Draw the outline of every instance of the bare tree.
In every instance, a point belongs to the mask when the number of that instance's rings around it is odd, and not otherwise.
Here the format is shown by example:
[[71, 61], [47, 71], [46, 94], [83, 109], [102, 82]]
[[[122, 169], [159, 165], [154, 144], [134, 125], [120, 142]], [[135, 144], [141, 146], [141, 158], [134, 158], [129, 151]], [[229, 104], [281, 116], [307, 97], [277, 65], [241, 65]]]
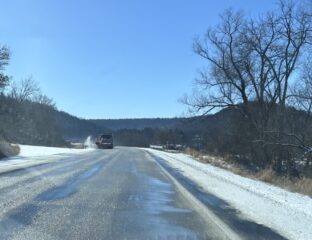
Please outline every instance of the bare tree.
[[10, 93], [9, 94], [11, 97], [21, 102], [28, 100], [32, 100], [32, 98], [39, 94], [40, 94], [40, 89], [38, 83], [35, 81], [34, 81], [32, 77], [27, 77], [29, 78], [26, 78], [17, 83], [15, 82], [12, 84]]
[[[293, 132], [293, 129], [288, 127], [293, 124], [289, 122], [286, 109], [288, 99], [291, 94], [290, 89], [290, 80], [298, 65], [299, 59], [306, 46], [311, 43], [311, 35], [312, 29], [311, 14], [301, 6], [297, 5], [290, 1], [280, 1], [280, 7], [279, 12], [272, 14], [272, 13], [263, 18], [255, 24], [251, 20], [248, 29], [247, 42], [251, 44], [252, 50], [256, 52], [261, 63], [259, 83], [260, 89], [260, 99], [256, 90], [257, 100], [260, 104], [260, 111], [262, 114], [262, 130], [261, 128], [262, 135], [259, 140], [266, 145], [271, 144], [281, 146], [297, 148], [305, 151], [310, 148], [306, 146], [303, 139]], [[277, 118], [277, 126], [267, 125], [272, 115]], [[277, 106], [278, 110], [271, 114], [271, 107]], [[282, 156], [285, 149], [281, 149]], [[262, 98], [264, 92], [265, 99]]]
[[2, 71], [3, 71], [8, 64], [9, 62], [10, 57], [10, 53], [8, 48], [4, 46], [0, 46], [0, 90], [3, 90], [4, 87], [8, 85], [10, 78], [6, 75], [1, 72]]
[[[303, 125], [307, 126], [311, 125], [312, 121], [312, 68], [311, 70], [312, 62], [312, 56], [308, 56], [301, 68], [300, 81], [297, 81], [295, 85], [292, 88], [292, 94], [288, 96], [290, 104], [296, 108], [305, 112]], [[310, 128], [306, 129], [304, 130], [300, 137], [301, 141], [301, 146], [306, 147], [305, 150], [304, 155], [311, 155], [310, 161], [312, 161], [312, 138], [311, 136], [312, 132]], [[310, 142], [310, 145], [307, 147], [305, 142]]]
[[269, 144], [292, 147], [299, 146], [288, 141], [290, 136], [295, 136], [291, 129], [287, 129], [287, 114], [286, 107], [291, 94], [290, 83], [305, 47], [312, 43], [312, 20], [310, 12], [298, 4], [291, 1], [281, 0], [278, 5], [278, 9], [256, 18], [247, 18], [240, 12], [235, 12], [231, 9], [226, 11], [222, 14], [220, 23], [215, 27], [209, 29], [203, 39], [197, 39], [194, 43], [194, 52], [208, 62], [208, 67], [200, 71], [199, 78], [195, 80], [196, 92], [190, 97], [186, 97], [182, 100], [195, 112], [206, 114], [215, 109], [230, 107], [238, 109], [243, 115], [246, 122], [257, 132], [253, 139], [264, 148]]
[[300, 7], [291, 2], [285, 1], [280, 1], [279, 10], [268, 14], [256, 20], [250, 19], [246, 19], [242, 13], [236, 13], [231, 10], [227, 10], [221, 17], [221, 23], [214, 28], [209, 29], [203, 40], [196, 40], [194, 44], [194, 51], [200, 56], [207, 60], [209, 64], [207, 69], [200, 72], [200, 78], [196, 80], [196, 84], [199, 90], [192, 98], [186, 98], [184, 102], [196, 111], [203, 111], [206, 113], [216, 108], [221, 108], [231, 106], [244, 106], [245, 115], [249, 115], [247, 106], [252, 102], [257, 102], [259, 105], [278, 104], [285, 107], [289, 89], [289, 80], [296, 67], [297, 62], [303, 48], [311, 39], [311, 33], [312, 27], [311, 16]]
[[200, 78], [196, 79], [196, 84], [199, 91], [190, 99], [185, 99], [185, 103], [187, 104], [196, 111], [204, 110], [204, 114], [212, 110], [225, 107], [238, 105], [243, 100], [246, 104], [248, 101], [246, 90], [246, 81], [242, 78], [240, 70], [237, 65], [240, 64], [243, 58], [243, 53], [240, 48], [240, 44], [241, 34], [244, 23], [243, 17], [241, 13], [235, 13], [231, 10], [227, 10], [221, 17], [222, 21], [216, 28], [210, 28], [207, 32], [203, 40], [196, 40], [194, 44], [194, 51], [200, 56], [209, 61], [209, 68], [200, 71]]
[[35, 95], [32, 100], [35, 102], [39, 103], [40, 104], [48, 106], [54, 108], [56, 108], [56, 106], [53, 100], [53, 99], [50, 98], [45, 95], [45, 94], [40, 93], [36, 95]]
[[297, 108], [302, 110], [306, 112], [309, 117], [312, 115], [312, 67], [311, 69], [312, 63], [312, 57], [311, 55], [303, 65], [301, 69], [300, 81], [297, 81], [295, 85], [293, 86], [291, 95], [289, 95], [290, 103]]

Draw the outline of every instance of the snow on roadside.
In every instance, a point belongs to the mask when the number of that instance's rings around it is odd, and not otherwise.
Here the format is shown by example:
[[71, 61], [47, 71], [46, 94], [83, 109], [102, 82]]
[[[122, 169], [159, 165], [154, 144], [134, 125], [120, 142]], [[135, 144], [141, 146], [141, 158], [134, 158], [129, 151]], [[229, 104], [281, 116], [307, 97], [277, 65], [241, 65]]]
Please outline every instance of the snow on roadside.
[[233, 173], [217, 167], [199, 162], [184, 154], [169, 153], [151, 149], [145, 149], [162, 158], [187, 177], [195, 182], [202, 187], [208, 192], [226, 201], [235, 208], [239, 210], [242, 216], [263, 225], [270, 227], [289, 239], [312, 239], [312, 198], [297, 193], [293, 193], [266, 183], [240, 176]]
[[42, 156], [58, 154], [64, 154], [83, 153], [91, 150], [93, 149], [79, 149], [65, 148], [49, 147], [39, 146], [23, 145], [19, 145], [20, 147], [20, 154], [17, 156], [22, 157], [27, 157]]
[[59, 159], [66, 154], [66, 155], [71, 154], [73, 155], [78, 154], [83, 154], [95, 150], [93, 149], [77, 149], [63, 148], [49, 147], [39, 146], [23, 145], [19, 145], [20, 149], [20, 152], [18, 156], [11, 157], [4, 159], [0, 160], [0, 173], [15, 170], [15, 169], [27, 167]]

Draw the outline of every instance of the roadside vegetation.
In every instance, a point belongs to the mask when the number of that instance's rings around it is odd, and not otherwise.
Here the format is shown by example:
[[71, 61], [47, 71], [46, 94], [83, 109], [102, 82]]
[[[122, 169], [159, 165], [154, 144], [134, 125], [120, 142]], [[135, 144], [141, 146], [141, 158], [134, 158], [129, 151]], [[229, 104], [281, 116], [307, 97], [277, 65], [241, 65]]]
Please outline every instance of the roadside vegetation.
[[5, 157], [9, 157], [18, 155], [20, 151], [20, 149], [18, 145], [13, 145], [9, 143], [5, 140], [0, 137], [0, 159]]
[[272, 184], [288, 190], [293, 192], [297, 192], [305, 195], [312, 196], [312, 178], [306, 176], [296, 177], [291, 177], [278, 174], [269, 165], [268, 167], [256, 170], [253, 170], [243, 165], [238, 161], [233, 161], [233, 156], [229, 155], [225, 156], [215, 155], [209, 154], [209, 153], [190, 148], [186, 148], [184, 152], [186, 154], [192, 156], [195, 160], [222, 168], [235, 173], [242, 176], [258, 180]]

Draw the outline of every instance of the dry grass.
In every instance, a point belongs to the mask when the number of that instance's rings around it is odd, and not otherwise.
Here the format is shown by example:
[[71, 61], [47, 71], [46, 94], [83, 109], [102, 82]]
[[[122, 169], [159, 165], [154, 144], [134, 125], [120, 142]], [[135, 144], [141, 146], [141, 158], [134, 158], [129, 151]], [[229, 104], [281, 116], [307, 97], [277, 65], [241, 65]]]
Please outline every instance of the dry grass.
[[14, 145], [9, 143], [2, 139], [0, 139], [0, 158], [1, 156], [4, 157], [9, 157], [18, 155], [20, 151], [20, 149], [18, 145]]
[[189, 155], [191, 156], [195, 159], [199, 161], [204, 163], [208, 163], [213, 165], [224, 169], [229, 170], [238, 174], [241, 175], [247, 174], [247, 170], [245, 170], [240, 167], [236, 164], [232, 162], [228, 161], [229, 157], [223, 157], [219, 156], [211, 155], [204, 154], [199, 151], [193, 149], [187, 148], [184, 153]]
[[249, 171], [234, 163], [229, 161], [229, 157], [224, 157], [209, 155], [204, 154], [196, 150], [187, 148], [185, 151], [185, 153], [191, 156], [195, 159], [201, 162], [210, 164], [233, 172], [239, 175], [269, 183], [276, 186], [286, 189], [290, 191], [312, 196], [312, 178], [300, 178], [291, 179], [284, 177], [279, 176], [270, 168], [265, 169], [258, 172], [256, 174]]
[[267, 182], [272, 184], [286, 189], [290, 191], [295, 192], [301, 193], [307, 195], [312, 196], [312, 179], [310, 178], [296, 178], [292, 179], [284, 177], [278, 176], [276, 175], [272, 169], [273, 168], [268, 168], [258, 172], [254, 177], [255, 178], [262, 181]]

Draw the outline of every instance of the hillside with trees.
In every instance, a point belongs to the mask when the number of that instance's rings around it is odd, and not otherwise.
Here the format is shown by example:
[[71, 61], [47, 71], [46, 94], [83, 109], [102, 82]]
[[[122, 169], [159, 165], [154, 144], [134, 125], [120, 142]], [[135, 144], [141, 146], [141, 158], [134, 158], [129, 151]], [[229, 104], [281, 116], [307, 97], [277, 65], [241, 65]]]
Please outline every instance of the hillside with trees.
[[57, 146], [64, 146], [65, 142], [56, 124], [55, 117], [55, 105], [52, 100], [42, 93], [38, 85], [31, 77], [18, 81], [13, 82], [11, 78], [4, 73], [5, 67], [9, 64], [10, 56], [10, 52], [7, 46], [1, 46], [0, 49], [0, 126], [0, 135], [1, 139], [14, 143], [40, 145]]
[[77, 142], [81, 142], [89, 136], [96, 136], [101, 133], [104, 132], [110, 132], [112, 131], [107, 129], [100, 126], [99, 126], [90, 121], [73, 116], [63, 111], [60, 111], [56, 110], [54, 114], [55, 115], [56, 123], [64, 139], [68, 141]]

